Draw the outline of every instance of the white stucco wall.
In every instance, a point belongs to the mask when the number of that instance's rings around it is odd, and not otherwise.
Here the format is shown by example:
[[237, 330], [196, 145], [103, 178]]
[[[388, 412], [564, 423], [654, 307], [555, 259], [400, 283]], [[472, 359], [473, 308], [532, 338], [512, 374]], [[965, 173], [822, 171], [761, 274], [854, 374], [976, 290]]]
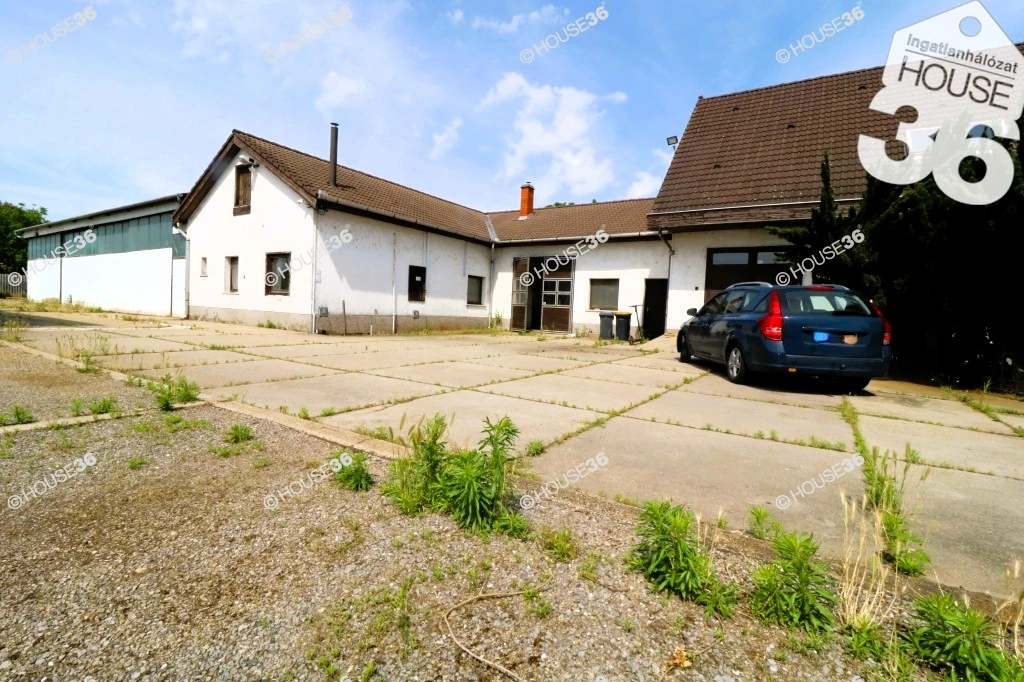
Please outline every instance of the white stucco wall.
[[[597, 330], [600, 322], [599, 311], [590, 309], [590, 279], [619, 279], [619, 309], [632, 311], [631, 305], [643, 305], [646, 279], [663, 279], [668, 277], [669, 251], [661, 240], [619, 243], [611, 240], [576, 258], [574, 274], [572, 318], [572, 328], [587, 327]], [[510, 319], [513, 282], [512, 263], [514, 257], [550, 257], [563, 254], [568, 244], [508, 247], [496, 249], [495, 263], [496, 275], [493, 304], [495, 311], [502, 312], [503, 324], [507, 327]], [[637, 320], [635, 314], [631, 321], [635, 331]]]
[[[314, 210], [298, 201], [299, 197], [270, 171], [261, 166], [253, 170], [250, 214], [233, 216], [235, 174], [233, 163], [216, 181], [213, 188], [190, 218], [186, 227], [189, 241], [189, 296], [190, 314], [194, 316], [204, 308], [217, 310], [220, 319], [242, 321], [253, 324], [267, 318], [266, 313], [278, 314], [277, 320], [295, 324], [309, 324], [312, 312], [311, 291], [313, 275], [311, 266], [291, 274], [289, 295], [267, 295], [265, 291], [266, 257], [267, 253], [288, 252], [295, 259], [311, 260], [309, 255], [314, 243]], [[228, 293], [226, 283], [226, 257], [239, 257], [238, 293]], [[202, 274], [202, 258], [207, 258], [206, 276]]]
[[[101, 307], [105, 310], [166, 316], [171, 314], [171, 276], [172, 260], [170, 248], [88, 256], [78, 256], [57, 260], [36, 259], [33, 264], [39, 272], [29, 271], [29, 299], [59, 298], [65, 302], [71, 297], [72, 302]], [[174, 294], [184, 300], [184, 280], [182, 276]]]
[[[341, 314], [343, 301], [347, 315], [378, 315], [386, 333], [390, 331], [392, 314], [404, 317], [419, 311], [420, 315], [435, 318], [449, 317], [486, 319], [488, 315], [488, 292], [490, 285], [490, 248], [458, 239], [395, 225], [338, 211], [328, 211], [325, 215], [317, 217], [322, 248], [327, 257], [320, 256], [321, 282], [317, 285], [316, 306], [327, 306], [332, 315]], [[408, 301], [409, 265], [426, 267], [426, 300], [422, 302]], [[468, 305], [467, 300], [468, 275], [485, 278], [482, 305]], [[331, 248], [332, 236], [340, 237], [345, 228], [352, 239], [338, 248]]]
[[709, 248], [777, 246], [787, 246], [787, 242], [771, 235], [762, 228], [685, 233], [674, 234], [672, 243], [676, 251], [672, 266], [672, 276], [669, 285], [668, 330], [677, 329], [688, 317], [684, 312], [690, 308], [700, 308], [704, 303], [704, 298], [707, 252]]
[[61, 260], [55, 257], [51, 259], [39, 258], [28, 261], [25, 273], [27, 280], [27, 297], [32, 300], [41, 300], [49, 298], [59, 298], [61, 291]]
[[185, 296], [186, 274], [186, 260], [182, 258], [172, 260], [172, 309], [171, 316], [181, 318], [185, 317], [187, 312]]

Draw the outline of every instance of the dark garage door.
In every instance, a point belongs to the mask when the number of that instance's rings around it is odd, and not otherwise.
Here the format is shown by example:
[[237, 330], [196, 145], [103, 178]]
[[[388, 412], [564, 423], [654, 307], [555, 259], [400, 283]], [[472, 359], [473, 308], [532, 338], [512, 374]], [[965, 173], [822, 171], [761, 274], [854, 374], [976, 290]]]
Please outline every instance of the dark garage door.
[[741, 247], [739, 248], [722, 248], [708, 249], [706, 268], [705, 289], [705, 302], [729, 285], [746, 281], [762, 281], [774, 283], [777, 274], [790, 268], [788, 257], [792, 247]]

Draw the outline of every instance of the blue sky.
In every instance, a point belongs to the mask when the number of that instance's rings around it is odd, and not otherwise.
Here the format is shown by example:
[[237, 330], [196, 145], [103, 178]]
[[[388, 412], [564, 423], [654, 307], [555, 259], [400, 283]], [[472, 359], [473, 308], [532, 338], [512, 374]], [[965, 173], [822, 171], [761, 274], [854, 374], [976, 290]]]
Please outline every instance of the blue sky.
[[[96, 0], [90, 5], [77, 1], [4, 2], [0, 24], [0, 91], [5, 92], [0, 142], [0, 200], [46, 206], [52, 220], [189, 190], [234, 127], [326, 158], [331, 120], [340, 123], [339, 163], [482, 210], [517, 209], [520, 183], [529, 180], [537, 187], [537, 202], [606, 200], [656, 195], [672, 154], [664, 138], [682, 134], [698, 95], [714, 95], [884, 64], [892, 32], [962, 3], [941, 1], [861, 2], [864, 18], [782, 65], [775, 52], [853, 8], [856, 0], [718, 0], [714, 2], [606, 1], [607, 17], [575, 36], [524, 64], [519, 55], [598, 7], [598, 0], [548, 3], [516, 0], [336, 0]], [[1014, 42], [1024, 41], [1024, 4], [1017, 0], [986, 0], [985, 5]], [[281, 43], [348, 6], [352, 17], [290, 51], [281, 53]], [[70, 32], [26, 53], [20, 48], [89, 5], [96, 14]]]

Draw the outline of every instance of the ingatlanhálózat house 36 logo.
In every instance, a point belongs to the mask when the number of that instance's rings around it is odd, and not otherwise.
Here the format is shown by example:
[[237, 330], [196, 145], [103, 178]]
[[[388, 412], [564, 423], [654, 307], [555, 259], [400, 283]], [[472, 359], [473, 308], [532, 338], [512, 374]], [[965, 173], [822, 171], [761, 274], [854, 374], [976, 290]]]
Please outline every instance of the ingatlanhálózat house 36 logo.
[[[1020, 132], [1016, 123], [1024, 107], [1024, 57], [980, 2], [976, 0], [895, 32], [883, 75], [883, 87], [871, 102], [871, 109], [893, 115], [902, 107], [911, 107], [917, 111], [917, 121], [900, 124], [896, 137], [908, 147], [909, 153], [903, 160], [892, 160], [886, 153], [884, 140], [861, 134], [859, 141], [859, 158], [865, 170], [877, 179], [892, 184], [905, 185], [915, 183], [932, 174], [938, 187], [953, 200], [972, 205], [988, 205], [1003, 197], [1013, 182], [1014, 170], [1011, 157], [1000, 140], [1020, 140]], [[961, 161], [971, 156], [982, 160], [986, 168], [981, 181], [964, 180], [960, 172]]]

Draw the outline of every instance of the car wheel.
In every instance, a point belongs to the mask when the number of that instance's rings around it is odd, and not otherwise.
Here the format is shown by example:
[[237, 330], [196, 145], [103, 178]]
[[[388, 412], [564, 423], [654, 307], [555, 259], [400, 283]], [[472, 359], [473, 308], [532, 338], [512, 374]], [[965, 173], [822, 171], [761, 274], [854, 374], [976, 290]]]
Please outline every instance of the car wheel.
[[739, 384], [743, 383], [747, 380], [748, 372], [742, 352], [739, 346], [734, 344], [729, 347], [726, 353], [726, 367], [727, 377], [731, 382]]
[[692, 358], [688, 342], [685, 335], [680, 335], [679, 352], [681, 362], [690, 362]]
[[854, 379], [843, 379], [839, 381], [839, 386], [842, 393], [857, 393], [864, 390], [867, 387], [871, 380], [870, 378], [858, 378]]

